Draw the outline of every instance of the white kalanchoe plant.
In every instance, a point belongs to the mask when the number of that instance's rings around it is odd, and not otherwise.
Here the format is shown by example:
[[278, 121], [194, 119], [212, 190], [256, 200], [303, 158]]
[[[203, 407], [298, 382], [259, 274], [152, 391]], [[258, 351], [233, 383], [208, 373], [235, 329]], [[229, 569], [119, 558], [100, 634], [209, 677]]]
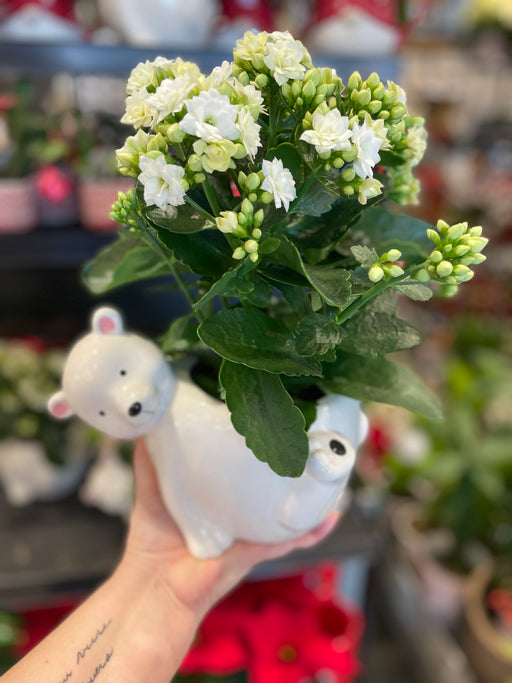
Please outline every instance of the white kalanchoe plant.
[[[84, 268], [85, 282], [98, 294], [131, 281], [172, 274], [191, 306], [190, 314], [173, 321], [160, 343], [171, 357], [188, 352], [213, 364], [220, 394], [231, 410], [233, 423], [255, 454], [281, 475], [299, 476], [308, 456], [307, 428], [314, 416], [314, 401], [320, 394], [335, 391], [359, 399], [393, 403], [432, 417], [441, 416], [437, 401], [408, 369], [385, 358], [388, 353], [418, 345], [420, 333], [395, 315], [398, 293], [420, 301], [429, 300], [435, 288], [451, 292], [473, 275], [472, 266], [483, 261], [481, 228], [438, 223], [437, 228], [392, 210], [392, 204], [416, 203], [420, 186], [413, 173], [426, 148], [424, 119], [408, 114], [404, 90], [392, 82], [383, 83], [375, 72], [364, 80], [356, 71], [345, 83], [332, 68], [315, 68], [305, 47], [288, 33], [247, 33], [235, 46], [233, 57], [205, 76], [194, 63], [160, 58], [137, 66], [128, 79], [126, 109], [122, 121], [136, 128], [116, 154], [120, 172], [137, 180], [136, 188], [120, 195], [110, 215], [123, 226], [117, 239]], [[386, 209], [375, 206], [387, 199]]]

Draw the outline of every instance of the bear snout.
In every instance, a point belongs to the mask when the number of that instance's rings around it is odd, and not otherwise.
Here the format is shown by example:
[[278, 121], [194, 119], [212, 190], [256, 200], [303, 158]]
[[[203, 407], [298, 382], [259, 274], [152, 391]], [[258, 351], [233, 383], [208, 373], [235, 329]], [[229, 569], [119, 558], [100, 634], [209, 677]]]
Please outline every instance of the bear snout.
[[143, 407], [141, 403], [137, 401], [136, 401], [129, 407], [128, 411], [128, 415], [131, 417], [135, 417], [141, 413], [143, 409]]

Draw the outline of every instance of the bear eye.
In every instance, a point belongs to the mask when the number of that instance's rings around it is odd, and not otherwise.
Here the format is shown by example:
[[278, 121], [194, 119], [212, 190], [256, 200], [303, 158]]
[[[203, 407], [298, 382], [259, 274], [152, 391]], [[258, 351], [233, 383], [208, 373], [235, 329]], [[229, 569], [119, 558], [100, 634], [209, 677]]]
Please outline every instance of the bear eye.
[[329, 442], [329, 446], [332, 452], [338, 455], [345, 455], [346, 453], [346, 449], [344, 445], [339, 441], [335, 439], [334, 439]]
[[125, 375], [127, 374], [126, 370], [123, 369], [122, 371], [121, 369], [119, 374], [124, 376]]

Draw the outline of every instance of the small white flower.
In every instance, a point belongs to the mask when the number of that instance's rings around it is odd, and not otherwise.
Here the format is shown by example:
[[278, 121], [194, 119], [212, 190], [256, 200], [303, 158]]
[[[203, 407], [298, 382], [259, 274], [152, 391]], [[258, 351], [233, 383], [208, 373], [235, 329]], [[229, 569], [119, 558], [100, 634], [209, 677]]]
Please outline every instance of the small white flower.
[[251, 84], [244, 86], [235, 78], [233, 77], [229, 79], [230, 86], [232, 86], [238, 103], [245, 105], [251, 108], [257, 108], [260, 113], [265, 111], [263, 104], [264, 100], [260, 90]]
[[390, 80], [387, 81], [388, 90], [394, 93], [395, 97], [395, 103], [400, 103], [406, 105], [407, 101], [407, 97], [406, 93], [403, 88], [394, 82]]
[[246, 108], [241, 108], [238, 115], [236, 126], [239, 132], [239, 136], [248, 153], [251, 158], [254, 158], [257, 152], [257, 148], [261, 146], [260, 133], [261, 126], [256, 122], [254, 120], [250, 112]]
[[234, 57], [241, 60], [251, 61], [255, 55], [263, 53], [267, 41], [268, 35], [266, 32], [255, 33], [251, 31], [246, 31], [242, 39], [237, 40], [235, 49], [234, 50]]
[[302, 43], [286, 37], [280, 37], [274, 42], [267, 42], [267, 53], [264, 58], [264, 62], [271, 72], [276, 82], [281, 86], [289, 80], [294, 79], [302, 80], [307, 67], [301, 63], [307, 53]]
[[222, 95], [217, 89], [212, 88], [184, 102], [188, 112], [180, 123], [180, 128], [185, 132], [202, 139], [207, 142], [219, 142], [225, 139], [234, 140], [238, 138], [239, 134], [236, 124], [238, 113], [237, 107], [231, 104], [229, 99], [226, 95]]
[[305, 130], [299, 138], [313, 145], [314, 145], [317, 152], [321, 153], [333, 151], [350, 150], [352, 146], [350, 141], [351, 135], [351, 131], [349, 128], [349, 120], [347, 116], [342, 116], [338, 109], [334, 109], [325, 114], [322, 114], [318, 112], [313, 115], [312, 122], [313, 130]]
[[287, 168], [284, 168], [282, 161], [275, 157], [272, 161], [264, 160], [262, 164], [262, 170], [264, 175], [264, 179], [261, 185], [261, 189], [268, 191], [273, 195], [276, 208], [284, 207], [288, 212], [290, 202], [296, 198], [295, 182], [291, 173]]
[[361, 205], [366, 205], [368, 199], [378, 196], [382, 193], [381, 189], [384, 185], [376, 179], [372, 178], [366, 178], [361, 184], [359, 188], [358, 195], [358, 200]]
[[182, 74], [173, 79], [165, 79], [156, 90], [155, 93], [149, 96], [147, 101], [149, 106], [156, 110], [157, 115], [153, 123], [156, 124], [163, 120], [168, 114], [179, 112], [182, 108], [186, 99], [190, 94], [191, 90], [195, 87], [196, 83], [191, 79], [189, 74]]
[[184, 169], [176, 164], [168, 164], [164, 155], [159, 155], [154, 159], [144, 155], [139, 156], [139, 166], [141, 170], [139, 177], [140, 182], [144, 185], [144, 197], [145, 201], [148, 206], [155, 205], [164, 210], [168, 205], [177, 206], [185, 203], [185, 190], [181, 182], [184, 176]]
[[149, 95], [145, 87], [135, 91], [126, 98], [126, 111], [121, 120], [122, 123], [133, 125], [136, 128], [149, 127], [154, 119], [155, 112], [148, 102]]
[[225, 59], [220, 66], [216, 66], [205, 80], [204, 83], [204, 89], [215, 88], [219, 88], [232, 76], [233, 64]]
[[410, 162], [412, 166], [417, 165], [422, 159], [426, 150], [427, 144], [427, 131], [423, 125], [412, 127], [407, 136], [406, 141], [408, 149], [412, 154]]
[[141, 62], [133, 68], [128, 79], [126, 87], [127, 93], [130, 94], [142, 88], [156, 87], [158, 84], [158, 73], [153, 62], [146, 60], [145, 62]]
[[379, 151], [382, 145], [382, 140], [376, 134], [373, 128], [364, 123], [360, 126], [356, 121], [352, 128], [352, 141], [356, 147], [357, 151], [357, 156], [353, 164], [353, 167], [358, 176], [364, 179], [373, 176], [373, 169], [376, 163], [380, 160]]

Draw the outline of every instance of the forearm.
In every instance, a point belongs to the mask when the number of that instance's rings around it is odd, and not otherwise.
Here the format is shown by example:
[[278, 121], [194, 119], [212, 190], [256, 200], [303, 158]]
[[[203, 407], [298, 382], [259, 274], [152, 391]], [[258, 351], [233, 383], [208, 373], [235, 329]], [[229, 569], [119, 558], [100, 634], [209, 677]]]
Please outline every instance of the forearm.
[[93, 594], [38, 646], [0, 679], [1, 683], [15, 683], [29, 681], [41, 683], [91, 683], [95, 681], [122, 681], [126, 683], [140, 683], [149, 679], [154, 683], [169, 683], [185, 654], [194, 636], [200, 617], [177, 602], [166, 584], [131, 562], [123, 561], [112, 577]]

